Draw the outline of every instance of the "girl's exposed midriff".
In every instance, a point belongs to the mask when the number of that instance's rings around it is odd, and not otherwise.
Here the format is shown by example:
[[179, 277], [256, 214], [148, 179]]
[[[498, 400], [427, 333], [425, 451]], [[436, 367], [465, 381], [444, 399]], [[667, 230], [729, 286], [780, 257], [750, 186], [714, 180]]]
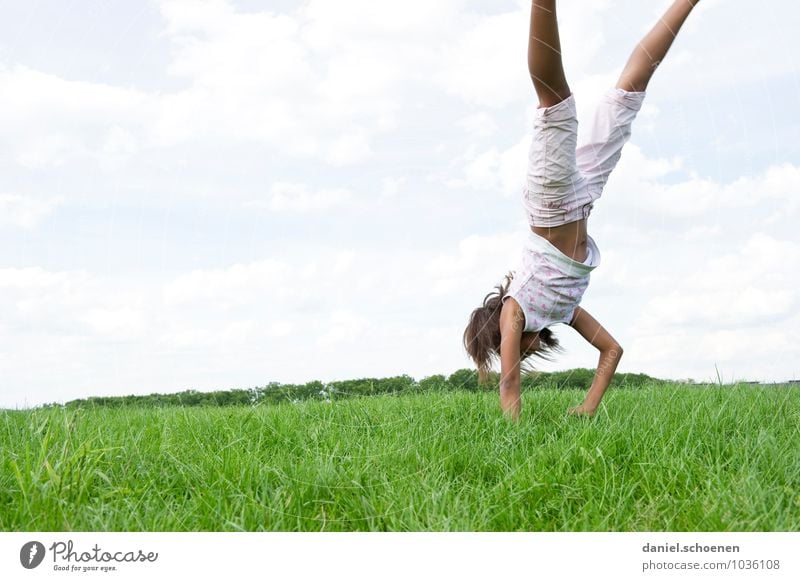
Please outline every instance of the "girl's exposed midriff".
[[584, 262], [587, 257], [587, 219], [581, 219], [576, 221], [553, 227], [531, 227], [531, 230], [538, 235], [546, 239], [565, 255], [579, 262]]

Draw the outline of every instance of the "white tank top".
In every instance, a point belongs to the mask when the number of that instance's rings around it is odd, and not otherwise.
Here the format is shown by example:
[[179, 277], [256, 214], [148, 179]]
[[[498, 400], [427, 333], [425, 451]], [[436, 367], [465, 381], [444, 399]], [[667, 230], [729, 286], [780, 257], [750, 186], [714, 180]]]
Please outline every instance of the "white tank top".
[[591, 271], [600, 264], [600, 254], [595, 242], [591, 237], [587, 235], [587, 257], [584, 263], [573, 260], [554, 246], [545, 238], [530, 231], [519, 262], [506, 296], [511, 296], [519, 303], [525, 316], [524, 332], [535, 332], [556, 323], [570, 323], [588, 285]]

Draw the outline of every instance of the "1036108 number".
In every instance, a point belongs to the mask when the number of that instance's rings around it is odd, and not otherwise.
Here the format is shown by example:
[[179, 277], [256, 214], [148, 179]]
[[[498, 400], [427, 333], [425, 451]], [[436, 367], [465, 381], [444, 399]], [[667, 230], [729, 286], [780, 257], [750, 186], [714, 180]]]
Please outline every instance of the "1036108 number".
[[777, 570], [780, 568], [780, 562], [778, 559], [766, 560], [762, 559], [758, 560], [742, 559], [733, 560], [733, 568], [741, 570], [756, 570], [760, 569]]

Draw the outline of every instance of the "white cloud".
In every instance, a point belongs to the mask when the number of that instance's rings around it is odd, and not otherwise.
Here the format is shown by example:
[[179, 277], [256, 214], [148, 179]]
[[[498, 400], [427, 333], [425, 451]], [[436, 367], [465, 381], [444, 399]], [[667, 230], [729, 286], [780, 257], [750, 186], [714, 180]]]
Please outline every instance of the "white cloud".
[[690, 227], [683, 236], [684, 240], [692, 242], [701, 242], [707, 239], [719, 237], [719, 235], [723, 233], [723, 228], [719, 223], [709, 225], [703, 224]]
[[6, 325], [26, 334], [85, 337], [100, 340], [126, 341], [141, 338], [149, 317], [140, 289], [120, 288], [110, 281], [104, 280], [84, 271], [51, 271], [38, 267], [0, 269], [0, 302], [3, 306], [3, 319]]
[[408, 177], [396, 176], [389, 176], [382, 179], [382, 188], [381, 193], [384, 198], [392, 198], [401, 192], [401, 190], [408, 181]]
[[370, 328], [370, 323], [366, 318], [351, 311], [341, 309], [337, 309], [330, 314], [323, 324], [319, 325], [323, 330], [319, 335], [317, 339], [317, 345], [323, 348], [333, 348], [337, 347], [341, 348], [343, 344], [349, 344], [366, 341], [372, 335], [365, 332]]
[[0, 142], [0, 148], [10, 150], [15, 161], [26, 168], [33, 169], [64, 166], [70, 159], [89, 157], [110, 168], [118, 167], [123, 160], [137, 151], [139, 147], [135, 134], [146, 120], [152, 118], [154, 99], [143, 92], [97, 83], [68, 80], [21, 65], [9, 67], [0, 64], [0, 121], [4, 129]]
[[179, 276], [165, 285], [163, 291], [163, 299], [166, 305], [176, 305], [194, 302], [213, 302], [218, 308], [227, 309], [248, 304], [268, 294], [284, 298], [290, 293], [287, 284], [291, 280], [289, 266], [283, 261], [274, 258], [246, 264], [236, 264], [228, 268], [204, 270], [200, 269]]
[[499, 150], [496, 146], [492, 146], [487, 150], [478, 152], [474, 146], [463, 154], [463, 177], [447, 179], [447, 185], [452, 188], [460, 188], [467, 187], [475, 189], [496, 190], [502, 197], [520, 196], [524, 185], [530, 145], [530, 137], [525, 137], [515, 144], [503, 150]]
[[[798, 273], [800, 269], [800, 245], [793, 241], [777, 239], [767, 234], [757, 233], [750, 235], [744, 243], [719, 256], [707, 258], [701, 247], [694, 260], [680, 261], [680, 266], [671, 268], [662, 280], [639, 283], [642, 293], [648, 297], [630, 328], [633, 336], [627, 356], [645, 369], [656, 369], [672, 378], [676, 373], [668, 371], [668, 362], [673, 361], [681, 370], [691, 369], [705, 377], [714, 361], [739, 378], [748, 376], [754, 379], [781, 379], [781, 374], [773, 375], [775, 369], [764, 361], [779, 361], [787, 350], [795, 353], [798, 300]], [[707, 369], [701, 371], [699, 364], [704, 361]], [[737, 238], [726, 237], [732, 244]], [[703, 244], [693, 240], [693, 245]]]
[[485, 111], [482, 111], [477, 113], [471, 114], [460, 119], [456, 122], [456, 126], [463, 128], [470, 136], [477, 137], [487, 137], [491, 136], [497, 132], [499, 128], [493, 117]]
[[285, 320], [278, 320], [271, 323], [268, 327], [268, 333], [270, 337], [278, 338], [290, 336], [296, 329], [296, 326], [291, 321]]
[[496, 284], [501, 282], [504, 275], [515, 267], [520, 254], [525, 234], [521, 228], [518, 232], [488, 236], [473, 235], [459, 241], [457, 255], [441, 255], [431, 259], [428, 263], [426, 269], [433, 281], [431, 291], [436, 295], [451, 295], [455, 293], [471, 296], [476, 305], [482, 297]]
[[[517, 0], [515, 10], [493, 15], [464, 14], [458, 22], [458, 29], [444, 45], [442, 66], [436, 79], [444, 90], [468, 103], [496, 109], [518, 102], [536, 101], [535, 91], [527, 67], [527, 58], [531, 3]], [[598, 50], [606, 43], [602, 28], [597, 26], [598, 18], [612, 6], [608, 1], [559, 5], [559, 24], [565, 71], [569, 71], [569, 78], [575, 81], [586, 70]]]
[[635, 143], [627, 143], [617, 167], [609, 180], [614, 190], [613, 203], [661, 215], [680, 218], [706, 216], [718, 212], [730, 210], [740, 211], [752, 207], [762, 211], [777, 207], [784, 213], [795, 215], [800, 207], [800, 198], [796, 195], [800, 190], [800, 167], [787, 163], [769, 167], [755, 175], [744, 175], [728, 183], [719, 183], [711, 179], [693, 175], [687, 180], [669, 183], [657, 180], [682, 168], [683, 162], [679, 156], [671, 160], [647, 158]]
[[528, 77], [526, 61], [527, 42], [525, 10], [521, 11], [484, 17], [473, 16], [460, 22], [465, 30], [444, 46], [442, 57], [447, 63], [435, 79], [445, 91], [472, 104], [498, 108], [519, 100], [521, 95], [527, 95], [534, 90]]
[[88, 308], [84, 313], [80, 314], [75, 318], [86, 323], [90, 331], [96, 335], [114, 338], [124, 337], [129, 338], [142, 338], [146, 325], [146, 314], [142, 308], [129, 304], [119, 304], [114, 306], [105, 308]]
[[15, 194], [0, 194], [0, 224], [6, 223], [27, 229], [34, 228], [39, 224], [59, 206], [65, 201], [62, 196], [43, 199]]
[[[235, 320], [220, 322], [210, 322], [203, 320], [189, 321], [169, 318], [163, 324], [153, 342], [156, 350], [168, 352], [184, 350], [206, 351], [207, 356], [213, 353], [229, 353], [243, 347], [255, 344], [264, 345], [257, 335], [258, 325], [256, 321], [250, 320]], [[271, 337], [281, 336], [272, 328], [267, 328], [267, 335]]]
[[312, 212], [329, 210], [335, 207], [346, 205], [353, 197], [352, 193], [344, 188], [322, 188], [313, 192], [307, 184], [287, 182], [276, 182], [271, 188], [267, 201], [254, 200], [245, 203], [245, 207], [266, 207], [273, 211]]
[[[436, 88], [463, 101], [495, 108], [531, 98], [533, 92], [525, 65], [529, 5], [520, 1], [514, 11], [489, 15], [472, 14], [463, 0], [385, 2], [312, 0], [289, 14], [239, 12], [227, 1], [161, 0], [158, 4], [173, 51], [168, 73], [185, 82], [184, 89], [153, 94], [96, 83], [69, 80], [21, 66], [0, 71], [5, 127], [11, 127], [20, 137], [7, 145], [15, 150], [15, 160], [27, 167], [61, 166], [74, 157], [92, 157], [106, 170], [117, 170], [131, 157], [147, 149], [218, 140], [265, 143], [287, 155], [318, 158], [336, 167], [368, 160], [374, 153], [374, 137], [399, 128], [410, 103], [422, 101], [421, 92]], [[583, 10], [565, 8], [564, 37], [575, 41], [567, 59], [576, 67], [586, 63], [603, 40], [592, 19], [608, 8], [604, 2]], [[492, 127], [483, 121], [479, 131]]]
[[38, 288], [52, 288], [64, 284], [68, 284], [67, 273], [56, 273], [50, 272], [40, 267], [27, 267], [25, 268], [6, 268], [0, 269], [0, 289], [8, 289], [14, 291], [26, 291]]
[[368, 131], [362, 127], [343, 134], [334, 139], [324, 156], [325, 160], [331, 165], [336, 166], [342, 166], [357, 162], [369, 158], [373, 152], [370, 142], [370, 136]]
[[188, 80], [188, 88], [163, 99], [161, 112], [154, 136], [160, 144], [181, 143], [199, 134], [239, 140], [254, 140], [267, 143], [290, 155], [320, 158], [336, 167], [362, 161], [371, 156], [374, 135], [396, 128], [403, 103], [402, 89], [409, 81], [429, 79], [433, 36], [441, 31], [441, 23], [451, 20], [456, 2], [377, 3], [351, 0], [334, 4], [324, 1], [312, 0], [291, 14], [238, 13], [226, 2], [205, 3], [199, 11], [196, 2], [166, 0], [160, 4], [175, 45], [175, 59], [169, 71]]
[[776, 370], [776, 365], [766, 365], [765, 361], [783, 362], [797, 360], [800, 356], [800, 335], [796, 330], [798, 319], [794, 316], [784, 327], [778, 328], [765, 326], [760, 328], [712, 330], [699, 334], [694, 330], [679, 329], [669, 334], [657, 333], [637, 335], [626, 347], [626, 366], [633, 357], [637, 369], [646, 369], [648, 373], [659, 377], [680, 379], [689, 378], [699, 381], [716, 382], [718, 372], [723, 382], [743, 380], [768, 381], [781, 381], [798, 378], [791, 366]]

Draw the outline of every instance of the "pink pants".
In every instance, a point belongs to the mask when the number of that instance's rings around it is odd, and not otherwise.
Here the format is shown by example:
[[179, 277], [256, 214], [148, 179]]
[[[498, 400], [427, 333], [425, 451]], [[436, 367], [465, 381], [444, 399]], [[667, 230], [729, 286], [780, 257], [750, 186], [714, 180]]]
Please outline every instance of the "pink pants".
[[585, 143], [577, 144], [578, 123], [574, 95], [550, 107], [537, 109], [533, 125], [533, 137], [530, 149], [526, 185], [523, 191], [523, 201], [531, 226], [554, 227], [588, 217], [595, 201], [600, 197], [610, 174], [621, 157], [621, 151], [631, 134], [631, 125], [642, 105], [646, 92], [632, 92], [614, 87], [605, 92], [595, 112], [590, 131]]

